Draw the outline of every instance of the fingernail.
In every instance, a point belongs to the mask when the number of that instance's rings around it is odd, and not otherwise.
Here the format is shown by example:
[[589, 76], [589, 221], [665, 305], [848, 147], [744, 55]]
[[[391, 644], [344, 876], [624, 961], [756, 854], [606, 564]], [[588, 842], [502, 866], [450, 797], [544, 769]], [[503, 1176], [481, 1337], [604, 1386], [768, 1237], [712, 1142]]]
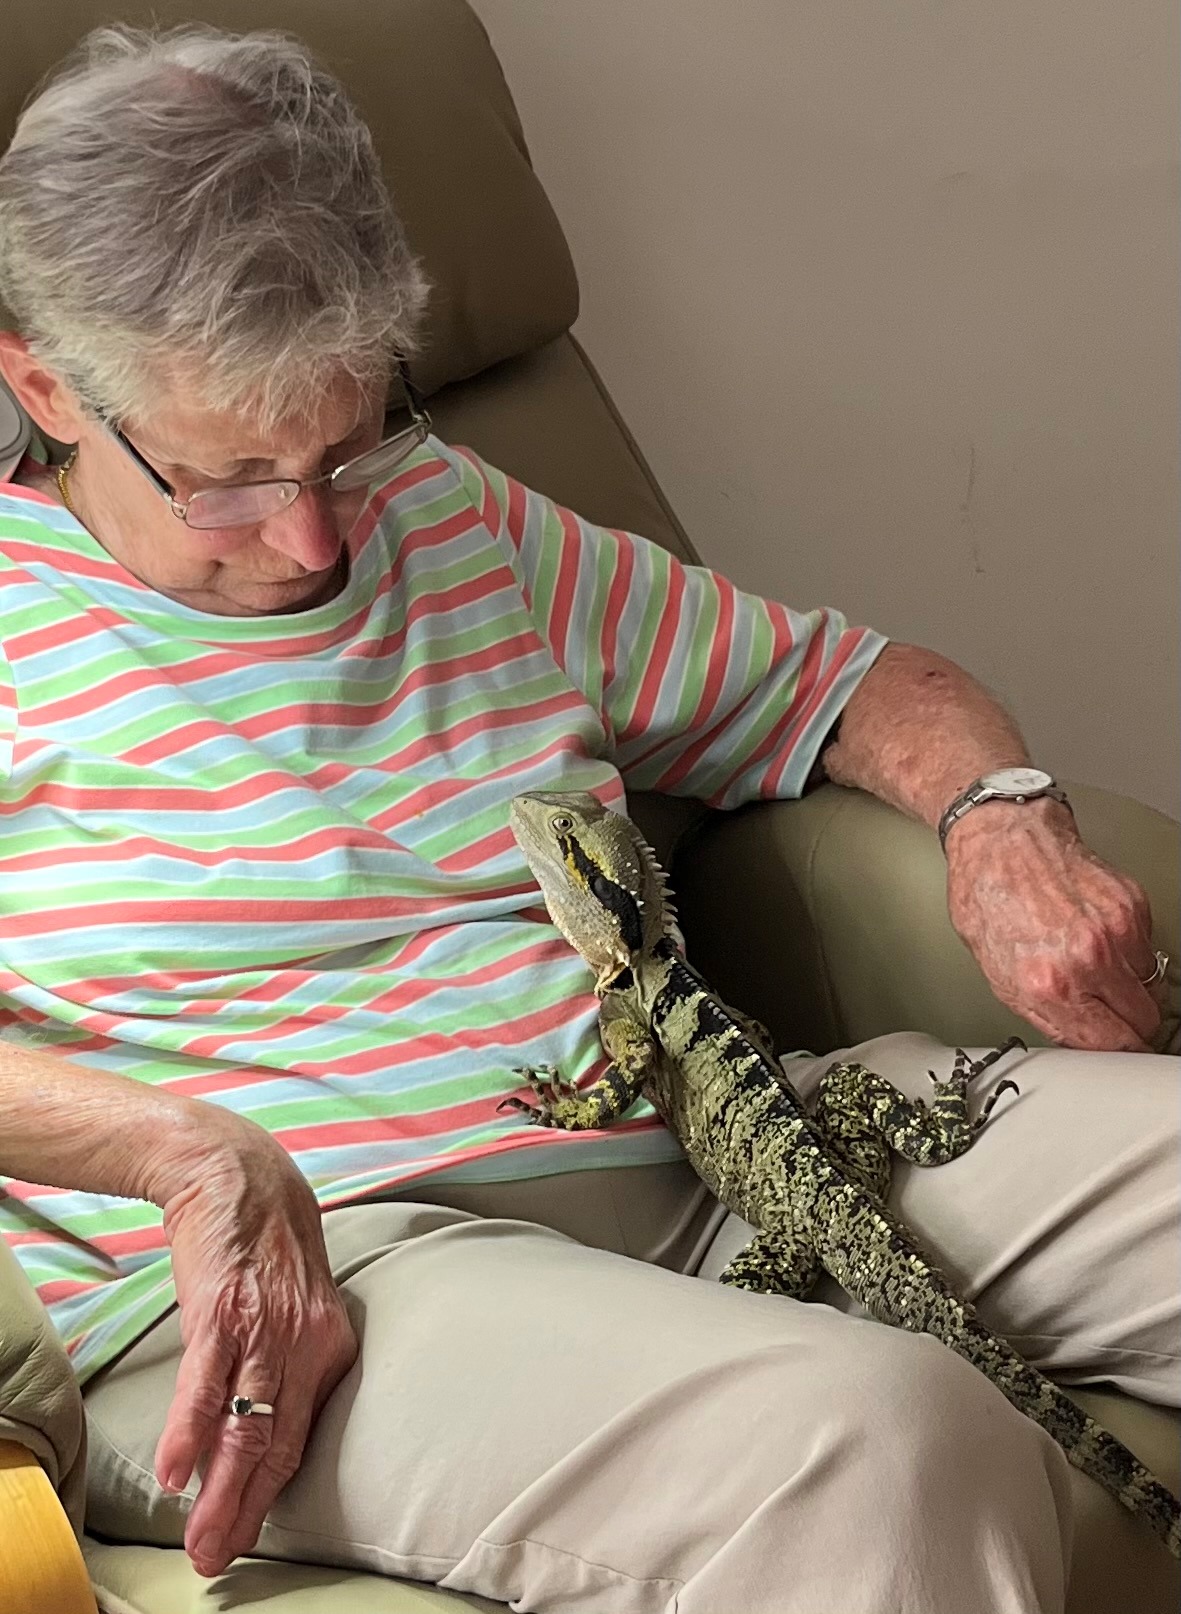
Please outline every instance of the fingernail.
[[225, 1537], [222, 1532], [214, 1530], [201, 1537], [194, 1548], [194, 1556], [209, 1563], [220, 1563], [223, 1554]]
[[166, 1477], [165, 1484], [166, 1489], [175, 1492], [181, 1492], [187, 1482], [187, 1476], [183, 1469], [175, 1469]]

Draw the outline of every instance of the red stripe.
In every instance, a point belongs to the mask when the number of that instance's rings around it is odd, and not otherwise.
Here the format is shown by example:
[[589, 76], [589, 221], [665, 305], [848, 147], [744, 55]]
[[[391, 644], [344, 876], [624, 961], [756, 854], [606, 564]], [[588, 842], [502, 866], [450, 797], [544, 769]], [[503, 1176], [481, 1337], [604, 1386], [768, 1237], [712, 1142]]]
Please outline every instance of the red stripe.
[[611, 691], [616, 678], [620, 623], [630, 592], [636, 557], [635, 547], [622, 532], [612, 529], [610, 535], [617, 541], [616, 560], [612, 574], [604, 617], [601, 652], [603, 671], [603, 687], [605, 694]]
[[[82, 924], [91, 927], [175, 926], [180, 916], [188, 926], [208, 922], [219, 925], [300, 925], [372, 920], [402, 920], [422, 913], [437, 914], [440, 899], [438, 893], [420, 898], [386, 896], [337, 900], [327, 909], [322, 899], [187, 899], [181, 910], [175, 901], [164, 900], [130, 903], [106, 902], [68, 910], [4, 915], [2, 922], [5, 933], [20, 936], [67, 929]], [[486, 902], [490, 897], [507, 898], [537, 889], [531, 883], [494, 887], [482, 892], [454, 892], [448, 898], [448, 906], [458, 909]]]
[[92, 1247], [105, 1256], [115, 1259], [156, 1249], [165, 1251], [168, 1247], [162, 1223], [136, 1229], [119, 1230], [106, 1234], [96, 1234], [89, 1241]]
[[40, 539], [32, 542], [6, 537], [3, 541], [3, 551], [6, 557], [18, 563], [36, 567], [49, 566], [68, 576], [72, 574], [117, 581], [142, 592], [151, 592], [128, 572], [110, 560], [101, 561], [69, 549], [57, 549], [52, 540]]
[[727, 580], [715, 574], [710, 574], [718, 590], [719, 616], [710, 645], [706, 676], [698, 704], [690, 721], [689, 730], [695, 730], [712, 717], [724, 682], [729, 663], [733, 634], [735, 590]]
[[93, 1290], [112, 1280], [101, 1279], [84, 1281], [57, 1280], [37, 1286], [37, 1293], [43, 1305], [48, 1307], [56, 1303]]
[[475, 471], [480, 480], [482, 488], [482, 499], [479, 513], [481, 524], [490, 532], [494, 533], [500, 530], [502, 522], [502, 513], [492, 485], [482, 461], [469, 449], [458, 449], [459, 453]]
[[[0, 814], [13, 813], [34, 805], [58, 806], [73, 812], [91, 814], [127, 811], [173, 811], [209, 814], [263, 801], [286, 790], [301, 789], [301, 782], [296, 776], [273, 771], [252, 775], [229, 786], [202, 788], [145, 785], [132, 788], [92, 786], [83, 788], [46, 781], [35, 786], [18, 801], [0, 804]], [[43, 741], [27, 748], [30, 755], [47, 743]]]
[[668, 592], [641, 685], [635, 708], [626, 726], [626, 735], [641, 735], [650, 727], [659, 699], [663, 681], [667, 672], [669, 659], [680, 625], [680, 609], [685, 587], [684, 571], [680, 566], [671, 563], [667, 568]]
[[[289, 962], [246, 991], [235, 994], [233, 1000], [264, 1003], [281, 998], [296, 984], [314, 978], [320, 971], [305, 968], [306, 960], [297, 958]], [[207, 981], [211, 975], [221, 977], [225, 972], [219, 966], [199, 970], [144, 971], [135, 975], [134, 984], [139, 989], [168, 992]], [[381, 975], [392, 969], [405, 969], [452, 927], [440, 926], [412, 933], [406, 938], [392, 961], [358, 970], [359, 975]], [[92, 978], [67, 985], [69, 1000], [81, 1006], [109, 994], [126, 991], [129, 983], [126, 976]], [[112, 1039], [106, 1037], [91, 1037], [69, 1048], [70, 1055], [88, 1049], [93, 1051], [110, 1046]], [[219, 1008], [225, 999], [195, 999], [210, 1008]], [[32, 1011], [22, 1011], [21, 1019], [30, 1018], [36, 1023], [44, 1023], [45, 1017], [35, 1016]], [[18, 976], [11, 976], [8, 990], [25, 984]], [[0, 973], [0, 988], [6, 978]]]
[[[751, 705], [766, 699], [765, 679], [792, 651], [791, 619], [782, 605], [775, 605], [771, 617], [771, 663], [759, 683], [730, 712], [723, 712], [717, 722], [682, 750], [671, 765], [663, 770], [653, 788], [673, 792], [691, 773], [709, 749], [741, 720]], [[741, 772], [745, 773], [778, 746], [781, 737], [794, 720], [795, 705], [801, 692], [797, 683], [792, 702], [757, 748], [742, 763]], [[819, 649], [823, 652], [822, 636], [813, 636], [803, 660], [803, 667], [807, 668], [808, 658]], [[735, 779], [732, 774], [715, 795], [720, 796]], [[637, 766], [648, 758], [638, 757]], [[805, 675], [802, 669], [799, 676], [801, 684]]]
[[[407, 613], [407, 627], [423, 617], [459, 610], [512, 585], [504, 568], [497, 567], [477, 578], [466, 580], [447, 589], [416, 596]], [[224, 651], [194, 659], [168, 669], [169, 682], [180, 688], [220, 674], [236, 672], [243, 658]], [[25, 708], [27, 717], [45, 725], [93, 712], [95, 695], [93, 686], [74, 695], [41, 703], [29, 702]], [[160, 669], [142, 665], [105, 681], [99, 686], [104, 705], [109, 707], [124, 697], [160, 687]], [[298, 657], [329, 646], [342, 634], [340, 629], [331, 633], [282, 641], [282, 655]], [[363, 708], [355, 720], [362, 723], [370, 720], [371, 709]], [[368, 606], [349, 621], [355, 625], [368, 614]], [[278, 654], [273, 640], [266, 646], [268, 653]]]
[[[256, 773], [229, 786], [200, 788], [143, 784], [131, 788], [91, 786], [83, 788], [46, 781], [36, 785], [17, 801], [0, 804], [0, 817], [37, 805], [58, 806], [73, 812], [92, 814], [103, 812], [183, 812], [209, 814], [257, 803], [288, 790], [309, 791], [323, 781], [325, 769], [305, 778], [275, 771]], [[480, 713], [446, 729], [446, 745], [455, 746], [477, 733], [490, 733], [583, 706], [583, 699], [573, 688], [550, 697], [516, 707]], [[428, 734], [381, 761], [382, 770], [393, 773], [428, 755], [437, 755], [442, 736]], [[24, 743], [26, 756], [33, 756], [49, 742], [18, 742], [18, 748]], [[384, 814], [370, 819], [372, 828], [384, 829]]]
[[[251, 864], [294, 863], [314, 857], [325, 851], [367, 849], [389, 852], [392, 848], [388, 836], [368, 830], [359, 823], [312, 832], [276, 847], [251, 847], [248, 852], [239, 846], [205, 851], [136, 835], [114, 843], [98, 842], [86, 851], [87, 867], [102, 863], [129, 863], [140, 856], [160, 854], [176, 863], [211, 869], [226, 863], [247, 861]], [[63, 858], [60, 846], [40, 851], [6, 857], [3, 864], [6, 873], [45, 867], [60, 868]], [[137, 984], [142, 984], [144, 977], [136, 976]]]
[[0, 492], [7, 496], [26, 500], [51, 506], [55, 506], [57, 501], [42, 493], [17, 483], [6, 480], [0, 483]]
[[[538, 719], [585, 707], [583, 699], [573, 688], [547, 698], [516, 707], [480, 713], [449, 727], [444, 736], [429, 735], [412, 742], [395, 754], [383, 760], [382, 766], [386, 771], [398, 772], [429, 756], [437, 756], [440, 745], [444, 740], [448, 748], [458, 748], [467, 738], [478, 733], [492, 733], [505, 728], [521, 728]], [[395, 822], [401, 804], [369, 817], [372, 826], [386, 829], [388, 820]]]
[[[403, 1189], [418, 1181], [426, 1180], [460, 1162], [474, 1161], [516, 1150], [537, 1147], [556, 1147], [573, 1150], [585, 1149], [601, 1145], [603, 1130], [565, 1132], [555, 1129], [522, 1126], [486, 1142], [466, 1148], [452, 1156], [429, 1158], [414, 1169], [390, 1180], [388, 1186]], [[354, 1184], [369, 1173], [358, 1170], [354, 1176], [337, 1183], [333, 1192], [320, 1198], [321, 1210], [327, 1210], [357, 1197]], [[615, 1137], [663, 1130], [663, 1123], [652, 1116], [613, 1122], [609, 1132]], [[387, 1184], [366, 1183], [365, 1196], [383, 1193]]]
[[[402, 980], [361, 1006], [369, 1014], [388, 1014], [390, 1021], [390, 1038], [370, 1068], [383, 1070], [443, 1051], [496, 1046], [505, 1029], [503, 1025], [458, 1034], [426, 1032], [412, 1039], [398, 1036], [397, 1016], [407, 1014], [440, 992], [467, 982], [450, 978], [440, 982]], [[311, 1011], [298, 1008], [277, 1022], [250, 1030], [230, 1030], [188, 1038], [176, 1052], [188, 1058], [218, 1058], [230, 1045], [261, 1043], [284, 1037], [299, 1026], [329, 1024], [347, 1017], [358, 1006], [324, 1004]], [[312, 1081], [327, 1077], [350, 1077], [354, 1073], [351, 1059], [343, 1058], [328, 1066], [298, 1059], [289, 1066], [246, 1066], [254, 1083], [290, 1076]], [[85, 1016], [82, 1024], [111, 1036], [129, 1023], [131, 1017], [99, 1011]], [[530, 962], [541, 962], [567, 956], [565, 944], [551, 937], [529, 950]], [[513, 976], [523, 962], [518, 955], [503, 967], [476, 972], [469, 979], [477, 981], [486, 974], [489, 982]], [[511, 1023], [528, 1035], [531, 1018], [528, 1014]], [[236, 1089], [249, 1085], [249, 1081], [237, 1080], [231, 1085]], [[174, 1082], [170, 1077], [160, 1085], [171, 1088]], [[211, 1078], [210, 1092], [217, 1092], [216, 1080]], [[216, 1002], [211, 1006], [214, 1011], [223, 1006]]]
[[[843, 635], [823, 676], [818, 679], [802, 706], [797, 706], [795, 725], [797, 732], [802, 732], [821, 706], [841, 673], [856, 652], [865, 636], [865, 629], [851, 631]], [[781, 789], [783, 776], [791, 759], [792, 752], [788, 750], [777, 768], [771, 771], [764, 782], [762, 793], [766, 796], [777, 795]]]
[[549, 617], [547, 636], [553, 655], [565, 671], [569, 662], [569, 630], [579, 576], [582, 539], [578, 518], [566, 509], [555, 507], [563, 532], [563, 536]]
[[[801, 702], [806, 702], [822, 672], [824, 651], [823, 626], [819, 625], [808, 642], [792, 702], [748, 758], [744, 772], [755, 768], [762, 762], [780, 752], [779, 766], [782, 770], [790, 759], [792, 747], [787, 742], [788, 737], [797, 727]], [[773, 797], [774, 793], [769, 784], [769, 775], [765, 773], [759, 787], [761, 796], [768, 799]]]
[[[474, 781], [453, 776], [432, 781], [413, 791], [385, 813], [382, 819], [383, 829], [387, 834], [408, 820], [466, 794], [472, 789]], [[481, 774], [479, 784], [484, 785], [519, 774], [527, 770], [531, 772], [552, 759], [565, 756], [581, 760], [585, 758], [586, 750], [581, 738], [573, 734], [564, 734], [557, 740], [527, 756]], [[452, 856], [464, 856], [462, 851]]]
[[[459, 1039], [449, 1034], [428, 1032], [419, 1037], [398, 1041], [396, 1045], [364, 1049], [326, 1061], [301, 1061], [301, 1073], [349, 1078], [387, 1069], [393, 1064], [409, 1062], [426, 1054], [456, 1047]], [[509, 1047], [567, 1025], [584, 1010], [584, 998], [576, 996], [538, 1010], [516, 1016], [490, 1027], [470, 1027], [463, 1032], [462, 1047], [472, 1049]], [[445, 1108], [431, 1113], [451, 1115], [451, 1111]], [[485, 1106], [492, 1100], [480, 1099], [479, 1106]], [[486, 1108], [480, 1108], [480, 1115], [486, 1115]], [[391, 1059], [396, 1047], [398, 1058]]]
[[[391, 1064], [404, 1063], [417, 1042], [397, 1038], [396, 1016], [406, 1013], [444, 991], [490, 984], [515, 975], [519, 971], [567, 956], [564, 942], [549, 936], [518, 953], [456, 976], [398, 980], [363, 1003], [300, 1005], [292, 1008], [281, 1020], [249, 1030], [226, 1030], [186, 1039], [180, 1052], [192, 1058], [218, 1058], [221, 1050], [229, 1045], [265, 1043], [286, 1037], [299, 1027], [331, 1024], [360, 1010], [369, 1015], [390, 1015], [391, 1041], [386, 1050]], [[250, 1067], [255, 1082], [286, 1076], [320, 1079], [312, 1066], [300, 1063], [297, 1056], [292, 1065], [273, 1068], [268, 1066]], [[224, 1000], [212, 999], [185, 1003], [177, 1018], [218, 1012], [226, 1007]], [[482, 1046], [469, 1035], [424, 1033], [424, 1039], [460, 1048]], [[234, 997], [231, 1003], [281, 1001], [285, 993], [274, 993], [269, 999]], [[87, 1025], [103, 1020], [125, 1020], [127, 1016], [95, 1015], [87, 1016]], [[173, 1084], [170, 1077], [163, 1085], [170, 1088]], [[289, 991], [296, 984], [288, 981]]]

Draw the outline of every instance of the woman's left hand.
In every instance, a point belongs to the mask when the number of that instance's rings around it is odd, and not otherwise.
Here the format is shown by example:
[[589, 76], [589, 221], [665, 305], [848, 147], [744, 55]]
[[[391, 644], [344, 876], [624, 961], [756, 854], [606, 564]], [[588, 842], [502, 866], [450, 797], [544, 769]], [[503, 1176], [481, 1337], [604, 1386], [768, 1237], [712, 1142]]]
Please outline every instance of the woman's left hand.
[[1055, 1042], [1070, 1047], [1097, 1050], [1146, 1051], [1161, 1021], [1161, 1008], [1147, 982], [1155, 966], [1148, 898], [1136, 881], [1106, 865], [1083, 844], [1068, 808], [1049, 799], [1026, 804], [991, 802], [978, 807], [953, 826], [947, 838], [949, 908], [954, 927], [972, 951], [998, 999]]

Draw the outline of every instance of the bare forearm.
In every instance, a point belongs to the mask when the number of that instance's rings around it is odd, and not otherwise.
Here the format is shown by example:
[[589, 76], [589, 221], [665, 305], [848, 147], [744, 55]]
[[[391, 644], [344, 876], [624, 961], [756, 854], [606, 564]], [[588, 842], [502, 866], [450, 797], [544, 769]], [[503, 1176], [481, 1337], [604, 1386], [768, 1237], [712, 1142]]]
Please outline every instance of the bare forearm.
[[825, 771], [834, 782], [866, 790], [934, 826], [947, 805], [982, 773], [1031, 760], [1014, 721], [976, 680], [948, 659], [918, 646], [891, 644], [886, 647], [849, 700], [843, 713], [838, 739], [824, 754]]
[[124, 1077], [87, 1068], [51, 1052], [0, 1042], [0, 1175], [40, 1184], [147, 1200], [162, 1206], [175, 1194], [190, 1186], [203, 1161], [208, 1168], [223, 1148], [229, 1147], [245, 1124], [218, 1109]]

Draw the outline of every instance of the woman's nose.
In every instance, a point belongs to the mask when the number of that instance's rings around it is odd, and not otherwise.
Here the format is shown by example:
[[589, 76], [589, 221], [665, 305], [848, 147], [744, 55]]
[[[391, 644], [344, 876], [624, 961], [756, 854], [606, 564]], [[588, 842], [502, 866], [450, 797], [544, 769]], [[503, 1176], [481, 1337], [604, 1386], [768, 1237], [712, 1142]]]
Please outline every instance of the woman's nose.
[[339, 555], [343, 539], [343, 534], [333, 502], [323, 488], [307, 486], [287, 508], [260, 524], [259, 535], [270, 548], [296, 561], [308, 571], [321, 571], [332, 565]]

